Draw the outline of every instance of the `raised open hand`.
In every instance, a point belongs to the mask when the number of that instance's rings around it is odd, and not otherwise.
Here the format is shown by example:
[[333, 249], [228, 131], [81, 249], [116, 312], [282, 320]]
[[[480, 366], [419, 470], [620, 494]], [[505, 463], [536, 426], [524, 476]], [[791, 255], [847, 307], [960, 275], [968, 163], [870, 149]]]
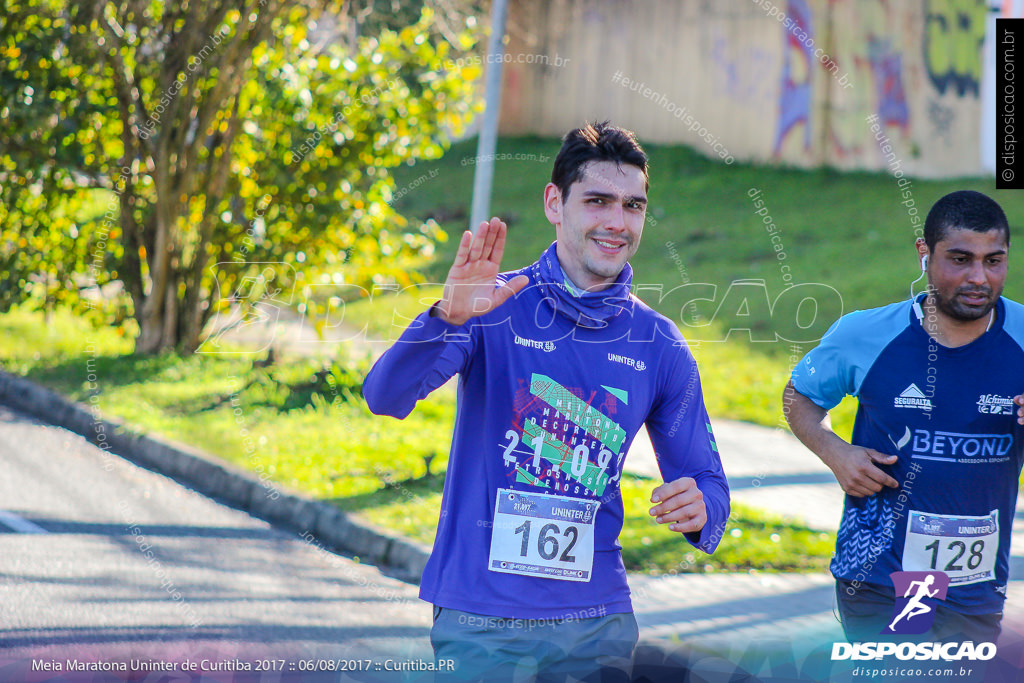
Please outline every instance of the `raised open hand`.
[[451, 324], [462, 325], [471, 318], [485, 314], [498, 307], [527, 284], [529, 279], [521, 274], [502, 286], [495, 286], [504, 250], [507, 230], [506, 224], [496, 217], [482, 224], [476, 234], [467, 230], [462, 236], [456, 256], [445, 283], [443, 298], [436, 306], [440, 317]]

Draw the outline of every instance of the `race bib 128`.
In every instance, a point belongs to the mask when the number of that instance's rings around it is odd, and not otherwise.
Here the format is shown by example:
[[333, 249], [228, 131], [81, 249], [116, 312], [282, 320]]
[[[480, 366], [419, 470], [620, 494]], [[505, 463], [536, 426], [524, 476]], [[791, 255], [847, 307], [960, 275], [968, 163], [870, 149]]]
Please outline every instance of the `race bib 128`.
[[994, 510], [987, 516], [967, 516], [945, 515], [916, 511], [911, 511], [908, 519], [902, 567], [904, 571], [922, 571], [935, 570], [944, 572], [950, 577], [950, 585], [966, 585], [994, 579], [999, 545], [999, 529], [998, 510]]

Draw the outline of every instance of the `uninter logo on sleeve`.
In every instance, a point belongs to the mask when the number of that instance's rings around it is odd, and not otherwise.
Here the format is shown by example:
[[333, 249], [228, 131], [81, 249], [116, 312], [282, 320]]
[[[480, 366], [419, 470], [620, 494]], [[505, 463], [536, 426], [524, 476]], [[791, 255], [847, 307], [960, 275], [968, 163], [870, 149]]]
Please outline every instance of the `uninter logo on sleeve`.
[[634, 368], [638, 371], [642, 371], [646, 369], [644, 361], [609, 352], [607, 360], [624, 364]]
[[555, 342], [550, 341], [541, 341], [525, 338], [515, 335], [514, 340], [515, 344], [529, 348], [538, 349], [547, 352], [553, 352], [556, 348]]

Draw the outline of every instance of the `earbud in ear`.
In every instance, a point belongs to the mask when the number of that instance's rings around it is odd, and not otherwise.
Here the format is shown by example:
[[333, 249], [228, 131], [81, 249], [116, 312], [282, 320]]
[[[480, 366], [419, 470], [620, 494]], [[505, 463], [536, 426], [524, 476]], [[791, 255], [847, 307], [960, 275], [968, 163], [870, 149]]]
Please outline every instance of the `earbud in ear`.
[[927, 254], [926, 254], [922, 256], [921, 261], [921, 269], [922, 271], [926, 271], [927, 266], [928, 256]]

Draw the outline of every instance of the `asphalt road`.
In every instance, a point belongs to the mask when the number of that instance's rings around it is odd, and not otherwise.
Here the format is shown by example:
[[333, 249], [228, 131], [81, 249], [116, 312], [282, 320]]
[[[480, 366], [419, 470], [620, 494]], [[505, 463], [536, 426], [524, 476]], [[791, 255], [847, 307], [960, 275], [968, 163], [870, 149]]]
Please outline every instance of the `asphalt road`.
[[428, 638], [431, 608], [417, 599], [415, 587], [384, 576], [376, 568], [325, 552], [299, 535], [286, 533], [92, 446], [76, 435], [0, 405], [0, 681], [47, 679], [44, 667], [54, 665], [55, 680], [93, 680], [93, 674], [70, 675], [67, 666], [134, 667], [136, 680], [156, 680], [191, 663], [186, 680], [347, 680], [340, 669], [370, 669], [351, 677], [360, 680], [430, 680], [428, 675], [387, 673], [392, 668], [416, 669], [433, 660]]
[[[417, 600], [415, 587], [383, 575], [378, 569], [322, 551], [299, 534], [287, 533], [88, 444], [81, 437], [0, 405], [0, 682], [139, 681], [430, 681], [429, 606]], [[637, 660], [656, 669], [669, 652], [675, 659], [664, 664], [667, 680], [682, 680], [687, 666], [693, 680], [734, 681], [735, 661], [754, 670], [782, 666], [787, 671], [820, 664], [804, 651], [818, 640], [841, 641], [832, 612], [831, 581], [825, 576], [685, 575], [630, 578], [642, 636], [660, 645]], [[994, 680], [1019, 680], [1019, 663], [1024, 660], [1024, 629], [1013, 586], [999, 656], [1010, 676]], [[814, 680], [859, 680], [855, 678], [808, 675]], [[1014, 557], [1014, 574], [1020, 576], [1020, 558]]]

